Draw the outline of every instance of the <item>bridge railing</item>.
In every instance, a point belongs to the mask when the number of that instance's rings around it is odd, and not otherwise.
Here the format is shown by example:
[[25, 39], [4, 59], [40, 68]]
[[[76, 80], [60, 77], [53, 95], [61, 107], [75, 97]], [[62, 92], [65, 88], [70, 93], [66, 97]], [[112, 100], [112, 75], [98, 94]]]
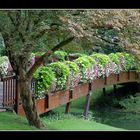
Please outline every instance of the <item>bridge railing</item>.
[[2, 102], [3, 107], [7, 107], [12, 106], [15, 104], [16, 96], [16, 80], [15, 76], [12, 75], [12, 76], [5, 77], [1, 79], [1, 80], [3, 84], [3, 104]]
[[[72, 92], [68, 90], [67, 89], [66, 94], [60, 94], [63, 91], [59, 91], [59, 93], [57, 94], [53, 94], [53, 97], [51, 94], [47, 94], [46, 98], [45, 98], [42, 100], [37, 100], [37, 103], [39, 114], [46, 112], [63, 104], [67, 104], [73, 100], [80, 98], [82, 96], [87, 96], [89, 91], [88, 86], [89, 88], [88, 83], [84, 83], [86, 84], [82, 84], [74, 88], [74, 89]], [[15, 76], [10, 76], [2, 78], [3, 86], [3, 106], [5, 107], [9, 107], [13, 106], [18, 115], [21, 111], [23, 115], [23, 111], [22, 106], [20, 102], [20, 96], [18, 83]], [[135, 71], [131, 71], [127, 72], [122, 72], [119, 74], [113, 74], [108, 77], [103, 78], [99, 78], [95, 80], [93, 80], [91, 84], [91, 88], [94, 90], [101, 89], [107, 86], [116, 84], [132, 82], [140, 82], [140, 73], [138, 73]], [[33, 80], [31, 84], [31, 87], [34, 92], [35, 90], [35, 81]], [[68, 106], [67, 106], [68, 108], [70, 107]], [[62, 96], [64, 95], [64, 97]]]

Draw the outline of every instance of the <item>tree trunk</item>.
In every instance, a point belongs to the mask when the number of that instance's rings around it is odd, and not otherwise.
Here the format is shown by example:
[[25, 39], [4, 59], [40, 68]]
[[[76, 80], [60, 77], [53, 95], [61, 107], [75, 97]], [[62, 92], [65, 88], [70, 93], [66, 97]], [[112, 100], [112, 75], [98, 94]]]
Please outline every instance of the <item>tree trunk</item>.
[[34, 97], [32, 95], [33, 92], [32, 91], [30, 85], [31, 87], [31, 80], [28, 79], [24, 80], [26, 79], [22, 80], [24, 79], [19, 79], [20, 93], [20, 95], [23, 107], [24, 110], [28, 121], [30, 125], [37, 126], [35, 127], [40, 128], [45, 127], [40, 118], [38, 114], [36, 106]]

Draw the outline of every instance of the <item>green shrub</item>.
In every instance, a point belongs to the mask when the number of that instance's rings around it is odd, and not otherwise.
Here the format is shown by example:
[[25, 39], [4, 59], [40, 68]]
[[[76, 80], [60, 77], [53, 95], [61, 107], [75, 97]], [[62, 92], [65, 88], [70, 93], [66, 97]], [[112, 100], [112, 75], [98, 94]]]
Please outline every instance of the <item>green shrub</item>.
[[127, 53], [123, 53], [123, 55], [125, 59], [125, 69], [126, 71], [134, 69], [136, 69], [136, 64], [134, 59], [131, 55]]
[[114, 62], [115, 62], [115, 64], [119, 65], [120, 63], [118, 55], [114, 53], [111, 53], [108, 55], [110, 59]]
[[124, 53], [119, 53], [121, 52], [115, 54], [118, 56], [120, 63], [121, 68], [120, 66], [121, 70], [125, 70], [125, 58], [123, 54]]
[[80, 72], [80, 76], [81, 82], [85, 82], [83, 81], [87, 80], [87, 70], [91, 68], [92, 64], [90, 62], [87, 58], [88, 57], [83, 56], [81, 57], [80, 57], [74, 61], [76, 62], [76, 63], [79, 67]]
[[8, 74], [8, 70], [9, 60], [7, 56], [3, 56], [1, 57], [0, 58], [0, 77], [3, 77], [7, 75]]
[[88, 59], [91, 64], [92, 65], [93, 65], [97, 64], [94, 58], [90, 56], [82, 56]]
[[33, 78], [35, 78], [35, 93], [37, 97], [43, 97], [45, 92], [46, 94], [50, 89], [50, 88], [55, 80], [56, 80], [55, 75], [51, 68], [45, 66], [41, 66], [43, 67], [38, 68], [36, 72], [34, 73]]
[[65, 61], [68, 55], [66, 52], [62, 51], [55, 51], [53, 55], [60, 61]]
[[72, 88], [77, 85], [78, 85], [78, 84], [80, 80], [79, 69], [78, 65], [74, 62], [69, 61], [65, 61], [65, 64], [69, 67], [70, 71], [69, 77], [70, 81], [70, 88]]
[[64, 62], [68, 67], [69, 65], [70, 73], [71, 71], [74, 75], [78, 75], [79, 69], [78, 65], [74, 62], [70, 61], [66, 61]]
[[111, 61], [109, 57], [110, 56], [108, 56], [104, 54], [93, 53], [91, 56], [92, 57], [97, 61], [97, 63], [101, 64], [103, 67], [106, 67]]
[[55, 62], [48, 65], [48, 67], [50, 67], [55, 74], [57, 87], [57, 90], [62, 90], [66, 88], [67, 87], [66, 83], [67, 84], [70, 71], [68, 66], [67, 66], [62, 62]]

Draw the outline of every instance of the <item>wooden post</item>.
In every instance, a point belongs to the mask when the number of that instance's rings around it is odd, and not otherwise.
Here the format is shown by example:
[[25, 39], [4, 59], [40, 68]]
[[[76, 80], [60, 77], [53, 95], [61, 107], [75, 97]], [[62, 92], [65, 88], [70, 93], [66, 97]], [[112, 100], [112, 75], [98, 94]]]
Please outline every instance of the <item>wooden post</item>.
[[70, 89], [69, 94], [69, 99], [70, 103], [69, 101], [66, 105], [65, 113], [68, 114], [69, 113], [71, 108], [70, 109], [71, 105], [71, 101], [70, 100], [72, 99], [73, 91], [74, 90]]
[[117, 86], [115, 85], [113, 85], [113, 89], [114, 93], [113, 91], [113, 96], [115, 96], [117, 90]]
[[70, 112], [71, 102], [69, 102], [66, 104], [66, 108], [65, 113], [68, 114]]
[[103, 93], [104, 97], [106, 94], [106, 90], [107, 89], [103, 88]]
[[140, 82], [138, 82], [138, 92], [140, 92]]
[[90, 103], [92, 93], [91, 86], [91, 81], [89, 84], [89, 93], [86, 97], [86, 101], [83, 115], [85, 120], [86, 119], [88, 118], [88, 114]]
[[3, 103], [2, 104], [4, 108], [5, 105], [5, 83], [4, 79], [2, 79], [3, 83]]
[[130, 69], [128, 72], [128, 80], [130, 80]]
[[20, 92], [18, 79], [16, 76], [16, 95], [15, 100], [16, 98], [15, 103], [15, 111], [18, 115], [19, 103], [19, 93], [20, 95], [19, 91]]

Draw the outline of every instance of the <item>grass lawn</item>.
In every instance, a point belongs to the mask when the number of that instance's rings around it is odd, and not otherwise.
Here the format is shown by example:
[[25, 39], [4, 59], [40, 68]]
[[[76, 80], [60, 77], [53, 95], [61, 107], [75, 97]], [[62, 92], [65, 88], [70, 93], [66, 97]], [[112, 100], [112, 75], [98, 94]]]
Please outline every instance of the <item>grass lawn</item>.
[[[44, 116], [42, 119], [45, 124], [47, 124], [48, 129], [51, 130], [88, 130], [99, 131], [103, 130], [108, 131], [119, 131], [124, 129], [121, 129], [117, 128], [102, 124], [96, 122], [92, 120], [84, 120], [84, 119], [80, 117], [76, 117], [75, 115], [71, 115], [71, 114], [66, 115], [62, 113], [57, 116], [55, 115], [57, 114], [50, 116]], [[21, 117], [9, 112], [1, 112], [0, 115], [0, 130], [40, 130], [33, 127], [29, 126], [25, 118]], [[60, 110], [60, 108], [58, 109], [59, 111], [63, 109], [64, 109], [62, 106]], [[79, 109], [75, 109], [80, 112], [82, 111]]]
[[[90, 110], [89, 114], [89, 118], [88, 120], [84, 120], [82, 114], [83, 114], [83, 110], [85, 99], [85, 97], [83, 97], [77, 100], [72, 103], [71, 113], [69, 114], [64, 114], [65, 109], [64, 107], [66, 106], [63, 106], [53, 110], [53, 111], [43, 116], [42, 117], [43, 122], [46, 124], [48, 129], [51, 130], [88, 130], [99, 131], [103, 130], [108, 131], [117, 131], [126, 130], [124, 129], [118, 128], [110, 126], [105, 124], [97, 123], [92, 116], [93, 112]], [[34, 127], [29, 126], [27, 120], [23, 117], [18, 116], [9, 112], [0, 112], [0, 130], [38, 130]], [[95, 92], [94, 93], [91, 100], [91, 104], [92, 106], [95, 101], [95, 99], [98, 99], [102, 93], [102, 91], [100, 90]], [[109, 86], [108, 91], [111, 91], [111, 89]]]
[[36, 130], [36, 128], [34, 127], [29, 126], [27, 120], [23, 117], [17, 116], [17, 115], [10, 112], [0, 112], [0, 130]]
[[[44, 116], [43, 119], [44, 123], [46, 123], [49, 129], [52, 130], [74, 130], [79, 131], [81, 130], [88, 131], [92, 130], [90, 131], [123, 131], [124, 129], [112, 127], [111, 126], [99, 123], [98, 123], [89, 117], [91, 119], [85, 120], [82, 116], [83, 110], [81, 109], [77, 109], [73, 108], [71, 113], [69, 114], [65, 114], [61, 112], [63, 111], [64, 113], [64, 107], [60, 107], [62, 108], [59, 108], [55, 110], [51, 113], [49, 114], [51, 115]], [[88, 113], [91, 114], [91, 113], [92, 112]]]

